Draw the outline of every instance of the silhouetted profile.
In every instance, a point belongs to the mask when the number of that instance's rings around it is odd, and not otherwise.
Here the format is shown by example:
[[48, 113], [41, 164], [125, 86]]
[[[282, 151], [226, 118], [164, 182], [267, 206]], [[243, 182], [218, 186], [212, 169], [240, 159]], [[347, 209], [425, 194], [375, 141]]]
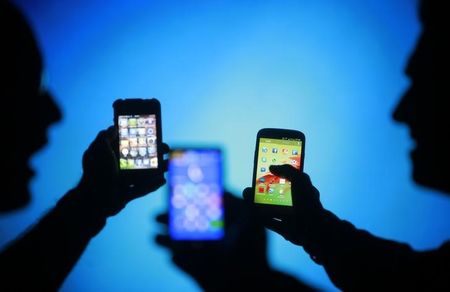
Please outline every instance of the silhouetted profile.
[[[131, 200], [155, 190], [165, 183], [163, 174], [151, 178], [145, 184], [132, 188], [120, 184], [117, 161], [112, 149], [116, 142], [116, 131], [112, 127], [100, 132], [83, 155], [83, 174], [81, 180], [73, 189], [69, 190], [43, 218], [17, 239], [6, 246], [0, 253], [0, 291], [53, 291], [58, 289], [75, 264], [89, 242], [104, 226], [108, 217], [116, 214]], [[43, 64], [38, 46], [32, 31], [24, 17], [10, 2], [0, 1], [0, 14], [2, 21], [1, 45], [2, 77], [1, 84], [3, 105], [2, 110], [3, 134], [8, 143], [9, 154], [3, 156], [5, 169], [2, 176], [0, 203], [0, 211], [5, 212], [19, 209], [27, 205], [30, 200], [29, 182], [34, 174], [29, 165], [31, 156], [47, 143], [46, 132], [50, 125], [60, 120], [62, 116], [58, 107], [49, 93], [41, 84]]]
[[[177, 266], [192, 277], [204, 291], [241, 291], [246, 288], [255, 291], [316, 291], [316, 290], [292, 276], [273, 269], [269, 266], [266, 253], [267, 243], [265, 228], [253, 213], [251, 208], [244, 200], [237, 198], [230, 193], [224, 193], [226, 235], [221, 243], [205, 244], [200, 243], [190, 244], [185, 242], [181, 244], [171, 240], [170, 236], [166, 233], [156, 235], [156, 242], [162, 246], [169, 248], [172, 253], [172, 260]], [[167, 227], [168, 219], [168, 213], [163, 213], [157, 217], [157, 221]]]
[[[351, 223], [340, 219], [321, 205], [318, 191], [312, 184], [307, 174], [301, 174], [288, 165], [270, 167], [271, 173], [292, 180], [294, 215], [283, 217], [281, 222], [269, 217], [264, 218], [266, 227], [274, 230], [293, 243], [302, 246], [316, 262], [322, 265], [335, 285], [344, 291], [387, 291], [450, 291], [450, 241], [445, 242], [438, 249], [426, 251], [415, 251], [409, 245], [379, 238], [363, 230], [356, 229]], [[449, 106], [450, 94], [448, 78], [450, 47], [449, 10], [444, 6], [445, 1], [422, 1], [420, 7], [422, 26], [422, 32], [416, 47], [409, 61], [406, 72], [411, 80], [411, 86], [399, 103], [393, 115], [394, 119], [407, 125], [416, 144], [411, 156], [413, 164], [413, 178], [416, 183], [439, 191], [450, 196], [450, 110]], [[244, 199], [251, 201], [253, 191], [249, 188], [244, 191]]]

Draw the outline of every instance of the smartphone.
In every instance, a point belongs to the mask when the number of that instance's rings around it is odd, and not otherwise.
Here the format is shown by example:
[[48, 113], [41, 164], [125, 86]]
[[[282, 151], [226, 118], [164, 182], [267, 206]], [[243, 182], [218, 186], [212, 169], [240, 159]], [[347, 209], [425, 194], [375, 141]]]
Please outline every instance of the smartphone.
[[304, 156], [305, 150], [305, 136], [301, 131], [287, 129], [265, 128], [258, 131], [256, 141], [254, 160], [253, 182], [254, 196], [254, 203], [263, 206], [271, 206], [275, 209], [282, 211], [287, 211], [292, 206], [291, 183], [289, 180], [276, 176], [270, 172], [269, 167], [275, 165], [289, 164], [296, 168], [301, 172], [303, 171]]
[[223, 193], [222, 156], [221, 148], [193, 147], [177, 147], [171, 149], [169, 154], [168, 171], [169, 199], [169, 234], [173, 241], [220, 241], [225, 235], [224, 223], [225, 221]]
[[156, 173], [162, 172], [163, 155], [161, 147], [162, 143], [161, 118], [161, 109], [160, 102], [154, 98], [146, 99], [132, 98], [126, 99], [118, 99], [113, 103], [114, 115], [114, 122], [118, 138], [118, 142], [115, 150], [118, 158], [118, 165], [120, 172], [122, 178], [132, 184], [132, 183]]

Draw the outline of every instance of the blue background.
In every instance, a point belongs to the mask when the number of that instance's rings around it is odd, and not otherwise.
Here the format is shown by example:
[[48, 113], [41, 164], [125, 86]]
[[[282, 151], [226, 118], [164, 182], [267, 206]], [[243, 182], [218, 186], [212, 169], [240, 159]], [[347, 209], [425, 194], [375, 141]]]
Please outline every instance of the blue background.
[[[63, 111], [64, 121], [49, 130], [50, 145], [34, 157], [33, 164], [38, 173], [32, 183], [34, 199], [27, 209], [0, 218], [1, 245], [12, 239], [34, 222], [77, 182], [81, 173], [81, 156], [98, 131], [113, 123], [112, 102], [119, 97], [157, 97], [162, 103], [164, 140], [169, 144], [187, 143], [223, 145], [226, 154], [225, 181], [228, 188], [240, 196], [242, 189], [251, 184], [253, 155], [256, 132], [263, 127], [299, 128], [306, 136], [305, 170], [319, 189], [324, 206], [358, 226], [381, 236], [409, 243], [417, 249], [435, 248], [450, 235], [450, 199], [415, 185], [410, 178], [411, 165], [408, 157], [412, 144], [406, 127], [394, 123], [390, 116], [399, 98], [409, 83], [402, 72], [420, 31], [415, 0], [389, 0], [219, 1], [101, 1], [97, 0], [63, 1], [16, 0], [33, 24], [44, 55], [49, 85]], [[64, 285], [61, 291], [196, 291], [200, 288], [187, 276], [171, 264], [169, 252], [154, 244], [153, 238], [160, 228], [153, 218], [166, 207], [166, 187], [131, 203], [116, 217], [109, 219], [107, 226], [91, 243]], [[321, 267], [313, 263], [301, 248], [293, 246], [274, 233], [270, 233], [268, 255], [272, 265], [324, 290], [335, 290]]]

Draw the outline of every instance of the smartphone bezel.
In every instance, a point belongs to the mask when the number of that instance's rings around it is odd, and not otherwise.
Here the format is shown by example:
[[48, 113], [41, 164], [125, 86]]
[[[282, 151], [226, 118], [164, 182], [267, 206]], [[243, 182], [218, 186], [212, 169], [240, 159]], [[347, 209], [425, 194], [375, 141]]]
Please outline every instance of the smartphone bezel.
[[[125, 98], [116, 100], [113, 104], [114, 114], [114, 124], [117, 135], [117, 143], [114, 148], [115, 153], [116, 151], [118, 167], [120, 173], [121, 179], [130, 184], [132, 184], [146, 178], [163, 172], [162, 129], [161, 104], [156, 98], [150, 98], [146, 99], [142, 98]], [[142, 169], [120, 169], [119, 136], [119, 132], [118, 117], [122, 115], [155, 115], [156, 119], [156, 134], [157, 144], [156, 142], [157, 151], [158, 167], [156, 168]]]
[[292, 212], [292, 206], [288, 206], [278, 205], [259, 203], [255, 202], [255, 194], [257, 171], [257, 166], [259, 159], [259, 142], [261, 138], [282, 139], [284, 138], [289, 139], [300, 139], [302, 143], [301, 151], [300, 156], [300, 167], [299, 172], [303, 172], [304, 167], [305, 147], [305, 134], [298, 130], [289, 129], [273, 128], [264, 128], [259, 130], [256, 137], [256, 141], [254, 153], [254, 161], [253, 172], [252, 187], [253, 191], [252, 196], [252, 201], [254, 205], [258, 207], [261, 211], [268, 212], [274, 215], [280, 215], [287, 214]]
[[226, 225], [225, 198], [224, 175], [223, 176], [224, 166], [224, 159], [223, 157], [224, 153], [221, 147], [215, 146], [175, 146], [170, 148], [169, 155], [169, 160], [168, 164], [170, 165], [170, 161], [174, 152], [184, 151], [182, 152], [191, 151], [218, 151], [220, 155], [219, 174], [220, 172], [220, 182], [222, 202], [221, 206], [223, 214], [223, 218], [224, 226], [222, 227], [223, 231], [223, 236], [219, 239], [178, 239], [172, 236], [172, 229], [171, 222], [170, 218], [173, 206], [172, 207], [171, 199], [173, 195], [173, 191], [171, 182], [171, 178], [170, 167], [168, 167], [168, 186], [167, 190], [168, 194], [168, 234], [172, 241], [181, 244], [191, 244], [194, 246], [201, 246], [206, 244], [211, 245], [217, 244], [223, 242], [225, 237], [226, 229]]

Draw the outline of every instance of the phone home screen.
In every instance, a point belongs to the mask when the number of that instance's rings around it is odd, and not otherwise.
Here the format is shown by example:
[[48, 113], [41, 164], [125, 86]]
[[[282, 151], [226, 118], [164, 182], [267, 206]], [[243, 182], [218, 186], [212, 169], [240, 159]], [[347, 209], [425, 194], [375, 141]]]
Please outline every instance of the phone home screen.
[[221, 153], [217, 150], [175, 150], [171, 152], [169, 163], [170, 213], [169, 214], [169, 232], [172, 238], [176, 240], [220, 240], [224, 235], [223, 189], [222, 186]]
[[292, 206], [291, 187], [291, 182], [285, 179], [273, 175], [269, 170], [269, 165], [276, 165], [289, 164], [300, 170], [302, 143], [302, 141], [298, 139], [284, 139], [260, 138], [258, 149], [255, 190], [254, 203], [287, 206]]
[[153, 169], [158, 167], [156, 125], [156, 117], [153, 113], [152, 115], [118, 115], [119, 137], [120, 169], [125, 169], [129, 170], [138, 169]]

